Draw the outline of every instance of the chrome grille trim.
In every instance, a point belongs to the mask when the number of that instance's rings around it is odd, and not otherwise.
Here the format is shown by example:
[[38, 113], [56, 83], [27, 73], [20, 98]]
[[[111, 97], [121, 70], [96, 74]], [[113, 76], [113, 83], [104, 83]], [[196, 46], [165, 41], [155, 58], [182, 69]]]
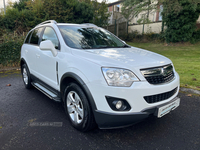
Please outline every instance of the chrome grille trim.
[[173, 69], [173, 67], [170, 63], [169, 65], [167, 65], [159, 67], [152, 68], [142, 69], [140, 70], [143, 75], [147, 81], [151, 84], [161, 84], [166, 83], [172, 81], [175, 77]]

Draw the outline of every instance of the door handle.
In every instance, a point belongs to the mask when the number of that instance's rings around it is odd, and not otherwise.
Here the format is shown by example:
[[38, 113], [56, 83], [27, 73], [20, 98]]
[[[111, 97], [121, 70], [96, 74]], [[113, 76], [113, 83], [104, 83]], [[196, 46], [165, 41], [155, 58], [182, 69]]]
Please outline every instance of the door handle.
[[35, 57], [40, 58], [40, 55], [38, 54], [35, 55], [37, 56]]
[[28, 50], [25, 50], [26, 53], [28, 53]]

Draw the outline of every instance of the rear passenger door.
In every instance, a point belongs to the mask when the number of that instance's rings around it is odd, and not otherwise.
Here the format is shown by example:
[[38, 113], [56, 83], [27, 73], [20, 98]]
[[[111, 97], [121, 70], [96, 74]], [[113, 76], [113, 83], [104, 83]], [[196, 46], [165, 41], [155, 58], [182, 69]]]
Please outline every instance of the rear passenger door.
[[25, 59], [27, 63], [31, 74], [32, 74], [36, 76], [37, 76], [37, 72], [36, 71], [37, 67], [38, 67], [36, 63], [38, 58], [36, 54], [39, 49], [39, 42], [41, 34], [44, 28], [36, 28], [38, 29], [34, 29], [31, 33], [30, 32], [26, 40], [24, 45], [25, 53]]

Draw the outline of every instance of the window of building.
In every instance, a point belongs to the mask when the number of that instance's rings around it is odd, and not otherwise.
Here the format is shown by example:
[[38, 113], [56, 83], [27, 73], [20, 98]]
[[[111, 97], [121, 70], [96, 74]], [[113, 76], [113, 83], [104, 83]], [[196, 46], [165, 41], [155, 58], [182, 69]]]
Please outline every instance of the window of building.
[[116, 12], [119, 12], [120, 8], [120, 5], [116, 5]]
[[161, 14], [163, 11], [163, 5], [160, 5], [159, 20], [160, 21], [162, 21], [162, 14]]

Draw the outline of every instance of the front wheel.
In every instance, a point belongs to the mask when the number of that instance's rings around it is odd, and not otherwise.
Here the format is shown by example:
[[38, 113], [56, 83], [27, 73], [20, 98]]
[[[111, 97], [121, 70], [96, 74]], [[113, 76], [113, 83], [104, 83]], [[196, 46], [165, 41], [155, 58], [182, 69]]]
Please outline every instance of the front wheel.
[[65, 92], [65, 98], [64, 102], [65, 106], [65, 111], [70, 120], [71, 123], [73, 127], [80, 131], [85, 132], [90, 130], [94, 128], [95, 127], [95, 123], [92, 111], [87, 99], [87, 98], [83, 91], [78, 85], [74, 83], [71, 83], [66, 87]]
[[24, 84], [27, 89], [30, 89], [32, 87], [31, 83], [31, 79], [29, 70], [26, 64], [23, 64], [21, 68], [21, 71]]

